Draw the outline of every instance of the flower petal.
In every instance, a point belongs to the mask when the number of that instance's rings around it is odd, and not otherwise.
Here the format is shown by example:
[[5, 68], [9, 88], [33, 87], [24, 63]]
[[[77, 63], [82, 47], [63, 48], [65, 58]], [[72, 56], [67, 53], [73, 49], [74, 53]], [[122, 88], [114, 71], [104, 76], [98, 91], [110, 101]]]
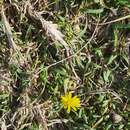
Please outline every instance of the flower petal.
[[70, 113], [71, 108], [72, 107], [68, 106], [67, 113]]
[[69, 92], [68, 95], [68, 99], [71, 99], [72, 97], [72, 92]]

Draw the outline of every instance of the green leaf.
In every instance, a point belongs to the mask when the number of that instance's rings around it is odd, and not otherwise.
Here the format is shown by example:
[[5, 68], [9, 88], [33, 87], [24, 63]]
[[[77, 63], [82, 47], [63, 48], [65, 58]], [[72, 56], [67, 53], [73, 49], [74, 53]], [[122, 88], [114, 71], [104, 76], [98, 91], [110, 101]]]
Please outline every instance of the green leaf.
[[115, 27], [118, 29], [126, 29], [130, 28], [130, 24], [115, 24]]
[[104, 70], [103, 77], [106, 82], [109, 82], [109, 78], [111, 71], [109, 70], [105, 71]]
[[113, 56], [112, 54], [111, 57], [110, 57], [108, 62], [107, 65], [110, 65], [117, 57], [117, 55]]
[[88, 9], [87, 8], [86, 13], [93, 14], [99, 14], [103, 12], [105, 10], [102, 8], [100, 9]]

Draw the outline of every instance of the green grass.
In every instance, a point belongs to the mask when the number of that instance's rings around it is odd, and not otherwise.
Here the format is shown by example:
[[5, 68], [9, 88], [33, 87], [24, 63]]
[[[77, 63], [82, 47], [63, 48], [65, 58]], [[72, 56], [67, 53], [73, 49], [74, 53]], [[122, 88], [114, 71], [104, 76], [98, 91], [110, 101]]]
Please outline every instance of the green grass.
[[[16, 0], [6, 1], [0, 1], [0, 8], [1, 12], [0, 17], [0, 126], [1, 130], [130, 130], [130, 91], [129, 87], [130, 83], [129, 64], [128, 39], [130, 35], [129, 28], [130, 21], [129, 23], [130, 4], [128, 0], [115, 0], [111, 1], [99, 0], [61, 0], [44, 0], [30, 0], [30, 3], [25, 0]], [[76, 111], [71, 111], [69, 114], [63, 107], [61, 100], [61, 96], [67, 92], [72, 91], [81, 101], [81, 107]]]

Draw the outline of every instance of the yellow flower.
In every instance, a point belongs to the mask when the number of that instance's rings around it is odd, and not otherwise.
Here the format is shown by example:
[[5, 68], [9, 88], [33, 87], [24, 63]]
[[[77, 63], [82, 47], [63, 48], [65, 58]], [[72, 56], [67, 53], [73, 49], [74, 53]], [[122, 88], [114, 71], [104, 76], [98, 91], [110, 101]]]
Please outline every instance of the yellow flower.
[[61, 96], [61, 101], [65, 109], [67, 109], [67, 113], [70, 113], [71, 109], [75, 111], [77, 111], [77, 110], [80, 106], [80, 99], [76, 96], [72, 97], [72, 92], [69, 92], [67, 93], [63, 96]]

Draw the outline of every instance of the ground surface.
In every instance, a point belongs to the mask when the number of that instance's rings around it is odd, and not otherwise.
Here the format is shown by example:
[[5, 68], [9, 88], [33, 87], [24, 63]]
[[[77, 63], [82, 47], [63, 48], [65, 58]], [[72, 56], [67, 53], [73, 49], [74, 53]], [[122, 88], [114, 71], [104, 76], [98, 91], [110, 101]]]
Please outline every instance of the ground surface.
[[[129, 51], [130, 35], [130, 2], [126, 0], [46, 0], [0, 0], [0, 74], [0, 124], [1, 130], [130, 130], [130, 72], [129, 63], [130, 55]], [[76, 111], [71, 108], [69, 113], [61, 100], [61, 96], [64, 96], [68, 92], [72, 92], [72, 95], [77, 97], [80, 102], [80, 108]]]

